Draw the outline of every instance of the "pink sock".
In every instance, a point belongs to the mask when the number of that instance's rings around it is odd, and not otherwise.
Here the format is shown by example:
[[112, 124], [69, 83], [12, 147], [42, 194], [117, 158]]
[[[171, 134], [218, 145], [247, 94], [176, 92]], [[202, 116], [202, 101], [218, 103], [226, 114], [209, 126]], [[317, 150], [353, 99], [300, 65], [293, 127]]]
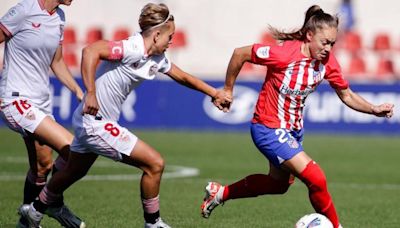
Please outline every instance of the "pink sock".
[[147, 199], [142, 199], [142, 203], [143, 209], [145, 213], [152, 214], [158, 211], [159, 211], [159, 196], [158, 194], [155, 198]]
[[48, 205], [52, 205], [54, 203], [58, 202], [58, 201], [62, 196], [62, 194], [55, 194], [49, 191], [47, 187], [46, 185], [40, 193], [39, 196], [40, 201], [45, 204]]

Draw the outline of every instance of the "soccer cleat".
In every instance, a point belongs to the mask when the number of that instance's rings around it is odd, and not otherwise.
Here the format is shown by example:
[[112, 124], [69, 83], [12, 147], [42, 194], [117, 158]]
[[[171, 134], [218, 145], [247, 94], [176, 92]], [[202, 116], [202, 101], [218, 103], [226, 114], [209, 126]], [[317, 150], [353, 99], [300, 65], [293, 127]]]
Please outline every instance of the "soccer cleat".
[[20, 215], [20, 219], [19, 219], [17, 224], [16, 227], [19, 228], [29, 228], [29, 223], [27, 219], [20, 214], [24, 213], [27, 213], [22, 211], [28, 211], [29, 209], [29, 204], [23, 204], [18, 208], [17, 212], [19, 216]]
[[70, 228], [85, 228], [86, 224], [78, 217], [71, 212], [65, 205], [60, 206], [62, 207], [49, 207], [45, 212], [48, 216], [53, 218], [57, 220], [63, 227]]
[[33, 204], [27, 205], [29, 204], [24, 204], [18, 209], [18, 213], [21, 217], [18, 224], [17, 223], [17, 227], [30, 228], [41, 228], [40, 223], [43, 217], [43, 214], [37, 211], [36, 210], [33, 206]]
[[224, 187], [220, 184], [216, 182], [209, 182], [205, 189], [206, 194], [205, 195], [203, 202], [201, 206], [201, 213], [204, 218], [209, 218], [210, 215], [213, 209], [222, 203], [222, 197], [224, 189]]
[[169, 225], [164, 222], [163, 222], [161, 218], [160, 218], [158, 219], [157, 219], [156, 223], [152, 224], [153, 223], [145, 223], [144, 227], [147, 228], [172, 228]]

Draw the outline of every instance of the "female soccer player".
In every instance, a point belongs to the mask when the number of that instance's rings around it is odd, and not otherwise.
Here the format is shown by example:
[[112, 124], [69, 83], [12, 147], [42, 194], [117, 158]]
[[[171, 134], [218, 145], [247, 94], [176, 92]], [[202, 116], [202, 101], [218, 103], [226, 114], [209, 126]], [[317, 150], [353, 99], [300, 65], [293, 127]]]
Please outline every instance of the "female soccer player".
[[[292, 33], [287, 33], [271, 28], [276, 39], [283, 42], [276, 45], [266, 45], [258, 44], [235, 49], [227, 69], [224, 90], [232, 96], [233, 87], [238, 74], [243, 64], [247, 61], [256, 64], [264, 65], [268, 67], [266, 78], [259, 96], [251, 126], [252, 139], [259, 150], [269, 161], [270, 166], [269, 175], [253, 174], [233, 184], [224, 186], [215, 182], [211, 182], [205, 187], [206, 195], [200, 209], [204, 218], [208, 218], [215, 207], [224, 202], [231, 199], [254, 197], [266, 194], [284, 194], [293, 182], [295, 177], [299, 178], [308, 188], [310, 201], [316, 212], [323, 214], [331, 220], [335, 228], [339, 227], [339, 220], [333, 203], [327, 188], [326, 178], [322, 170], [317, 163], [305, 153], [302, 146], [303, 136], [303, 108], [306, 97], [325, 79], [329, 82], [340, 98], [345, 104], [356, 111], [389, 118], [393, 115], [393, 104], [372, 105], [350, 89], [348, 83], [343, 77], [335, 56], [330, 52], [336, 41], [338, 18], [326, 13], [318, 6], [314, 5], [307, 10], [304, 23], [301, 29]], [[224, 112], [229, 110], [229, 104], [225, 104]]]
[[[23, 0], [7, 12], [0, 20], [0, 43], [5, 41], [4, 65], [0, 85], [0, 116], [9, 128], [21, 134], [25, 142], [28, 151], [30, 168], [25, 181], [23, 205], [19, 208], [19, 213], [26, 211], [27, 205], [35, 199], [46, 183], [47, 176], [53, 166], [52, 155], [52, 149], [56, 150], [62, 158], [58, 158], [55, 163], [56, 169], [62, 169], [69, 153], [69, 146], [72, 142], [73, 136], [70, 132], [54, 121], [52, 114], [52, 101], [50, 97], [49, 78], [48, 72], [50, 67], [59, 80], [76, 95], [80, 101], [83, 96], [83, 92], [73, 78], [62, 58], [62, 50], [63, 30], [65, 22], [64, 12], [58, 7], [60, 4], [70, 6], [72, 0]], [[27, 221], [21, 218], [16, 226], [27, 227]], [[81, 223], [80, 219], [75, 221]]]
[[[218, 91], [202, 81], [183, 71], [168, 60], [164, 53], [170, 44], [175, 30], [174, 18], [166, 5], [148, 3], [142, 10], [139, 20], [141, 31], [125, 40], [115, 42], [99, 41], [83, 49], [82, 73], [85, 86], [87, 91], [83, 101], [74, 114], [75, 137], [71, 146], [71, 154], [66, 169], [56, 173], [39, 195], [39, 199], [34, 202], [30, 208], [28, 218], [32, 225], [38, 226], [46, 208], [51, 208], [53, 202], [57, 202], [63, 191], [86, 174], [99, 155], [104, 156], [141, 169], [143, 173], [141, 180], [141, 196], [144, 213], [145, 227], [170, 227], [161, 220], [159, 209], [159, 192], [161, 177], [164, 167], [164, 161], [158, 152], [139, 138], [117, 123], [119, 118], [122, 104], [132, 90], [145, 80], [153, 80], [159, 72], [164, 73], [179, 83], [191, 88], [202, 92], [212, 97], [216, 104], [221, 104], [232, 101], [227, 99], [224, 91]], [[95, 81], [95, 75], [96, 67], [100, 59], [108, 60], [107, 71]]]

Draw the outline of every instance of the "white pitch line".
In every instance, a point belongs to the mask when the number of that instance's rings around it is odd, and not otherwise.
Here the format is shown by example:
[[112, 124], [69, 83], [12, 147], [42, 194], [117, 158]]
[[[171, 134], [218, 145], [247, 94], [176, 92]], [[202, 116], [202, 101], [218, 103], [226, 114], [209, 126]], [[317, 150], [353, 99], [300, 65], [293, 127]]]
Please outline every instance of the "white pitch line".
[[[353, 183], [333, 182], [329, 182], [328, 184], [330, 188], [336, 188], [376, 190], [400, 190], [400, 184], [391, 184], [383, 183], [379, 184], [365, 183]], [[179, 166], [171, 165], [167, 165], [166, 170], [163, 174], [163, 179], [169, 179], [187, 177], [191, 177], [198, 176], [200, 172], [198, 169], [190, 167]], [[136, 180], [140, 180], [142, 173], [136, 174], [124, 174], [102, 175], [89, 175], [83, 178], [82, 181], [102, 181], [106, 180], [111, 181]], [[25, 175], [18, 173], [5, 173], [0, 172], [0, 181], [18, 181], [25, 180]], [[19, 164], [28, 163], [27, 157], [21, 157], [9, 156], [0, 159], [0, 163], [17, 163]], [[100, 160], [95, 162], [94, 167], [101, 168], [99, 167], [114, 168], [121, 168], [121, 166], [116, 165], [116, 162], [109, 160]], [[294, 186], [303, 186], [300, 182], [296, 181]], [[196, 179], [196, 181], [209, 181], [209, 179]], [[125, 167], [130, 168], [129, 165]]]
[[[197, 168], [188, 167], [171, 165], [167, 165], [166, 170], [163, 174], [163, 179], [181, 178], [186, 177], [191, 177], [198, 176], [200, 172]], [[82, 181], [105, 181], [103, 180], [112, 181], [135, 180], [140, 180], [142, 173], [138, 173], [136, 174], [124, 174], [102, 175], [88, 175], [83, 178]], [[0, 181], [18, 181], [25, 180], [25, 175], [9, 173], [0, 173]]]

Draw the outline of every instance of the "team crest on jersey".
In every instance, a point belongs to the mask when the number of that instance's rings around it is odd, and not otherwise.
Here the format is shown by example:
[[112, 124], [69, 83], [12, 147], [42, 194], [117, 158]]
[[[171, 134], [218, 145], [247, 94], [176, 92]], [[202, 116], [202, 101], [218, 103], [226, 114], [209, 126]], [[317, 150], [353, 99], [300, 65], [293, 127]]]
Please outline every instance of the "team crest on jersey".
[[290, 147], [294, 149], [298, 148], [299, 146], [299, 145], [296, 139], [290, 137], [287, 141], [287, 143], [289, 146]]
[[322, 75], [320, 71], [313, 71], [313, 80], [314, 82], [318, 82], [322, 80]]
[[31, 109], [26, 115], [25, 118], [29, 120], [35, 120], [36, 118], [34, 113]]
[[129, 142], [130, 140], [130, 139], [129, 135], [125, 134], [123, 134], [119, 137], [119, 141], [124, 142]]
[[18, 13], [17, 12], [13, 7], [9, 12], [9, 16], [13, 17], [14, 16]]
[[266, 47], [261, 47], [257, 49], [256, 54], [259, 58], [265, 58], [263, 59], [269, 58], [270, 54], [269, 55], [270, 47], [271, 46], [264, 46]]
[[158, 70], [157, 64], [155, 64], [151, 66], [149, 70], [149, 74], [150, 76], [155, 75]]

